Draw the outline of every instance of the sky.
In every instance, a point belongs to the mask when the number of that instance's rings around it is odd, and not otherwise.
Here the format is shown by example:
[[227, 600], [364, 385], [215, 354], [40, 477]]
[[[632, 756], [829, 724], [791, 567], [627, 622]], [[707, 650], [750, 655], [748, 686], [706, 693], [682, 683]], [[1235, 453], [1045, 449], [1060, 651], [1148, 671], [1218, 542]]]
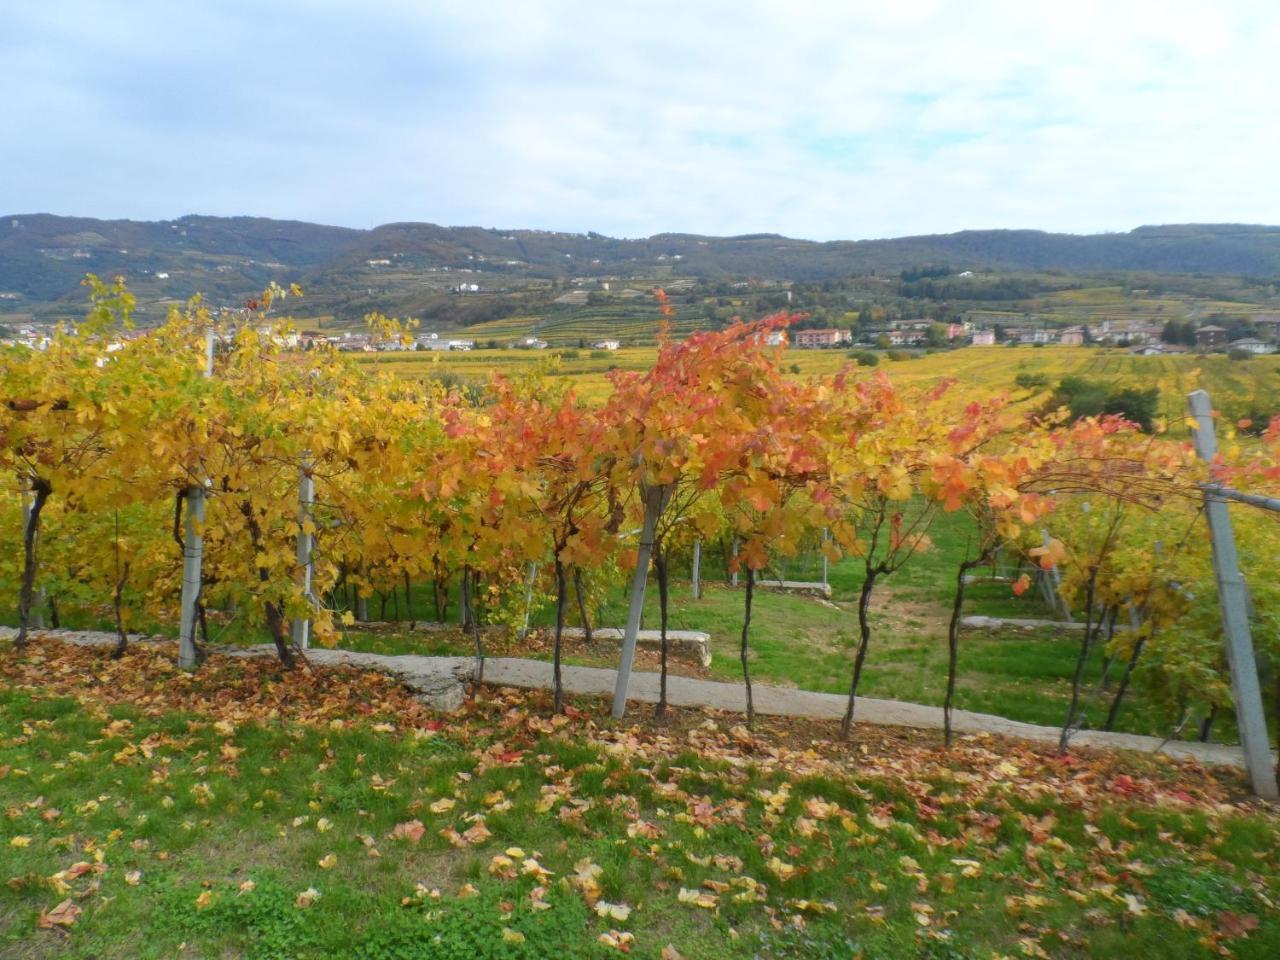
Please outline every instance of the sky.
[[266, 216], [362, 227], [397, 221], [574, 231], [633, 237], [671, 231], [723, 235], [766, 231], [815, 239], [858, 239], [985, 228], [1034, 228], [1081, 233], [1123, 231], [1146, 223], [1280, 221], [1280, 4], [1273, 1], [901, 0], [810, 2], [451, 0], [201, 0], [0, 0], [0, 215], [37, 212], [157, 221], [191, 213]]

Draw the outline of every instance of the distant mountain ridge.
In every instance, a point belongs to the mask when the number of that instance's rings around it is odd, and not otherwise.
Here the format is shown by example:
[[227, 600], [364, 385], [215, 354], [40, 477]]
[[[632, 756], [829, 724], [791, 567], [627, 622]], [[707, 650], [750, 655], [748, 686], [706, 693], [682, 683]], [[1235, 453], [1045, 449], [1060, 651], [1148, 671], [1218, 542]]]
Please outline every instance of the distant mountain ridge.
[[1125, 233], [1078, 235], [1026, 230], [966, 230], [958, 233], [856, 241], [808, 241], [767, 234], [718, 237], [671, 233], [636, 240], [539, 230], [448, 227], [427, 223], [392, 223], [365, 230], [265, 218], [188, 216], [171, 221], [102, 220], [39, 214], [0, 216], [0, 294], [30, 304], [83, 300], [80, 282], [86, 272], [135, 278], [166, 276], [165, 295], [179, 297], [198, 291], [229, 299], [260, 288], [271, 279], [317, 283], [325, 288], [360, 283], [384, 261], [404, 269], [451, 268], [539, 277], [641, 275], [668, 268], [677, 275], [713, 277], [743, 276], [813, 281], [873, 271], [888, 272], [929, 265], [978, 270], [1140, 271], [1239, 275], [1261, 277], [1280, 276], [1280, 226], [1213, 224], [1144, 226]]

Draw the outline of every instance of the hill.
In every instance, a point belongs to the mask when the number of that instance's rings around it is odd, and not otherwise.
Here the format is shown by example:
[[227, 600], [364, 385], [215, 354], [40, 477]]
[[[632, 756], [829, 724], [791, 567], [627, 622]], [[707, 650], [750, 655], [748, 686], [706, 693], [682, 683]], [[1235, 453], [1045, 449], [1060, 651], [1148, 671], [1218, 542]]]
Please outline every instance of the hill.
[[810, 281], [944, 264], [957, 270], [1126, 271], [1257, 276], [1280, 276], [1280, 227], [1239, 225], [1148, 226], [1117, 234], [1075, 235], [1026, 230], [973, 230], [950, 234], [860, 241], [813, 242], [769, 234], [723, 237], [665, 233], [642, 239], [618, 239], [597, 234], [395, 223], [364, 230], [261, 218], [189, 216], [166, 222], [113, 221], [35, 214], [0, 217], [0, 290], [2, 307], [40, 313], [43, 306], [80, 304], [83, 273], [122, 274], [151, 301], [182, 299], [199, 290], [215, 301], [234, 302], [272, 279], [301, 282], [331, 298], [354, 290], [376, 301], [379, 291], [415, 277], [415, 284], [446, 290], [457, 281], [456, 271], [478, 273], [489, 288], [505, 284], [514, 289], [535, 278], [677, 275], [708, 278], [749, 277]]

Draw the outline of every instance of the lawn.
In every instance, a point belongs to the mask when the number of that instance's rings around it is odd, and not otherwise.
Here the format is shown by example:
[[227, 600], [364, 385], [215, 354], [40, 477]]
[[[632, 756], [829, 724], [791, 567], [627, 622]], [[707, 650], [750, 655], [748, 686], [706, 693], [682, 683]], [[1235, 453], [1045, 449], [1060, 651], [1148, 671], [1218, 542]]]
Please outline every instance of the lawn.
[[1060, 759], [1013, 742], [967, 738], [948, 753], [929, 735], [859, 728], [847, 745], [827, 725], [776, 721], [746, 732], [735, 718], [680, 711], [664, 726], [640, 716], [614, 726], [599, 702], [577, 701], [569, 717], [553, 718], [543, 697], [488, 691], [456, 717], [434, 716], [381, 676], [340, 671], [282, 673], [276, 665], [215, 657], [191, 678], [175, 673], [169, 645], [134, 648], [122, 661], [46, 639], [24, 659], [0, 649], [0, 801], [7, 814], [0, 856], [0, 957], [136, 958], [187, 957], [301, 958], [608, 957], [625, 947], [636, 957], [885, 958], [1096, 957], [1273, 957], [1280, 948], [1280, 818], [1243, 799], [1241, 779], [1153, 758], [1085, 754]]

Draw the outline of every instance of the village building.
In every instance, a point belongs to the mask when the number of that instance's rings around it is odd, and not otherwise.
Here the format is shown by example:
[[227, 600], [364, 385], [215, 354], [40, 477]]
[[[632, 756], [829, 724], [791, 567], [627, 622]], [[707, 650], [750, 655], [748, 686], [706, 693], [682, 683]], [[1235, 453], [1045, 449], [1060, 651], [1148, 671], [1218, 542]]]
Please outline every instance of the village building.
[[817, 348], [829, 348], [851, 343], [853, 338], [850, 330], [834, 328], [832, 329], [805, 329], [792, 331], [792, 342], [798, 348], [812, 349]]
[[1206, 325], [1197, 329], [1196, 334], [1197, 347], [1212, 350], [1225, 347], [1227, 342], [1227, 331], [1222, 327], [1214, 325]]
[[1229, 342], [1228, 349], [1233, 352], [1243, 352], [1255, 355], [1271, 354], [1276, 352], [1276, 344], [1254, 338], [1242, 338]]

